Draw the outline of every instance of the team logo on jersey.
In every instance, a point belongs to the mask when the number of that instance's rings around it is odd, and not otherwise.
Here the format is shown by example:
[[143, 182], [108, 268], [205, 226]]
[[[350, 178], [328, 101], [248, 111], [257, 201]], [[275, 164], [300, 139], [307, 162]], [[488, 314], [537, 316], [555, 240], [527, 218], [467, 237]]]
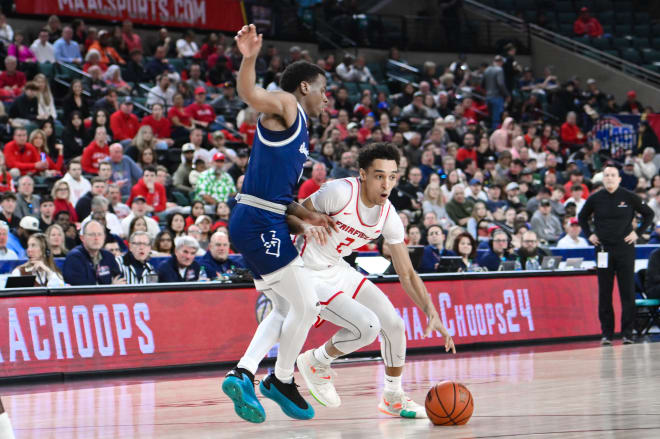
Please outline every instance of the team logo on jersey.
[[305, 142], [303, 142], [299, 149], [299, 152], [307, 157], [309, 156], [309, 151], [307, 147], [306, 146]]
[[[261, 239], [266, 250], [265, 253], [276, 257], [280, 257], [280, 239], [276, 237], [276, 232], [272, 230], [264, 234], [263, 232], [261, 235]], [[271, 234], [269, 241], [263, 236], [268, 234], [267, 233]]]

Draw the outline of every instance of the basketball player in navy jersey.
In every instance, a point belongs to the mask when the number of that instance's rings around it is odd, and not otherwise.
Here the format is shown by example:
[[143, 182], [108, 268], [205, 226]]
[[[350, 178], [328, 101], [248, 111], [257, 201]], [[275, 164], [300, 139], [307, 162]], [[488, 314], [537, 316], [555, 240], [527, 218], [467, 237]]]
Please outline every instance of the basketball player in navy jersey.
[[[393, 416], [412, 418], [426, 417], [424, 408], [405, 395], [401, 383], [406, 347], [404, 323], [385, 294], [375, 285], [341, 259], [366, 243], [382, 235], [390, 246], [395, 268], [405, 291], [413, 301], [428, 316], [428, 323], [423, 335], [427, 336], [437, 330], [444, 339], [445, 350], [455, 352], [453, 340], [444, 326], [421, 279], [414, 270], [404, 240], [404, 230], [400, 219], [387, 197], [396, 183], [399, 158], [399, 151], [391, 144], [378, 143], [364, 147], [359, 156], [360, 177], [335, 180], [326, 184], [302, 204], [308, 209], [330, 215], [336, 222], [337, 230], [328, 235], [326, 228], [308, 224], [293, 214], [286, 216], [292, 232], [304, 234], [306, 240], [300, 252], [306, 268], [312, 272], [308, 281], [330, 287], [316, 289], [322, 307], [319, 317], [343, 328], [324, 345], [298, 357], [298, 367], [315, 399], [324, 406], [337, 407], [341, 402], [332, 383], [331, 362], [336, 358], [371, 344], [380, 333], [382, 337], [381, 350], [386, 367], [384, 392], [378, 406], [379, 410]], [[288, 309], [288, 304], [275, 295], [272, 299], [273, 309], [259, 327], [269, 334], [277, 334]], [[251, 344], [242, 361], [259, 362], [278, 340], [274, 337], [262, 337]], [[308, 233], [315, 228], [319, 235]]]
[[[243, 57], [237, 80], [237, 90], [242, 100], [262, 115], [258, 120], [255, 138], [243, 185], [230, 219], [229, 230], [232, 243], [243, 256], [248, 267], [254, 274], [258, 290], [287, 303], [288, 310], [275, 335], [269, 332], [272, 325], [260, 325], [250, 345], [260, 344], [261, 340], [275, 338], [281, 340], [274, 372], [261, 381], [260, 388], [262, 395], [275, 401], [288, 416], [298, 419], [311, 419], [315, 411], [298, 392], [293, 376], [296, 359], [320, 310], [317, 294], [306, 278], [306, 271], [296, 249], [291, 241], [286, 220], [287, 211], [303, 216], [306, 220], [319, 226], [331, 227], [331, 221], [319, 214], [309, 212], [294, 203], [294, 191], [309, 153], [308, 117], [318, 117], [327, 103], [325, 72], [316, 65], [302, 61], [293, 63], [286, 68], [280, 79], [281, 91], [269, 92], [256, 85], [255, 63], [262, 46], [262, 35], [257, 34], [254, 24], [242, 28], [234, 39]], [[261, 358], [255, 362], [245, 355], [235, 368], [228, 373], [221, 388], [233, 400], [236, 413], [249, 422], [264, 422], [265, 412], [254, 392], [254, 376]]]
[[1, 399], [0, 401], [0, 439], [14, 439], [13, 431], [10, 420], [7, 413], [4, 410]]

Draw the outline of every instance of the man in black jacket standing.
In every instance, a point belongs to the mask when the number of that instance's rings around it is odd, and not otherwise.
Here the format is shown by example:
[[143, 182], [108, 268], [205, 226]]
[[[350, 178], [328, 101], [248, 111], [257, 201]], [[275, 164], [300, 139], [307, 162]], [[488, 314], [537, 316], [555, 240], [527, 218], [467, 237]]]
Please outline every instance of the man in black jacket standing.
[[[602, 332], [601, 345], [611, 345], [614, 332], [614, 313], [612, 303], [612, 296], [614, 276], [616, 273], [622, 308], [622, 320], [621, 327], [624, 345], [633, 343], [632, 334], [635, 315], [634, 288], [635, 243], [638, 238], [637, 231], [632, 229], [632, 221], [636, 211], [644, 217], [639, 228], [640, 234], [649, 228], [653, 220], [653, 211], [634, 193], [620, 186], [621, 179], [618, 168], [608, 164], [603, 170], [603, 183], [606, 190], [600, 190], [589, 197], [579, 215], [579, 223], [589, 237], [589, 241], [599, 249], [597, 255], [599, 298], [599, 316]], [[589, 220], [593, 213], [595, 233], [590, 226]]]

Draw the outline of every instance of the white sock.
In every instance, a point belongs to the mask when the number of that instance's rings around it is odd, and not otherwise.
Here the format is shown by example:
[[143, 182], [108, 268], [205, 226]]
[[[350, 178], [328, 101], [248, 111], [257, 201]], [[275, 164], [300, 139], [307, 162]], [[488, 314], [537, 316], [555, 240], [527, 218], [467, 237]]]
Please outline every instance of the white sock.
[[402, 385], [402, 380], [401, 376], [391, 376], [385, 375], [384, 384], [384, 391], [386, 392], [399, 393], [403, 392]]
[[0, 438], [5, 439], [14, 439], [13, 431], [10, 420], [6, 412], [0, 414]]
[[289, 384], [293, 382], [293, 371], [285, 370], [284, 370], [276, 365], [275, 364], [274, 373], [275, 377], [281, 382], [287, 384]]
[[258, 363], [256, 363], [250, 359], [244, 356], [239, 362], [237, 365], [237, 368], [241, 368], [245, 369], [249, 371], [255, 376], [258, 368]]
[[336, 358], [329, 355], [326, 350], [325, 345], [322, 345], [322, 346], [318, 348], [313, 351], [314, 357], [318, 362], [324, 365], [328, 366], [332, 363], [331, 362]]

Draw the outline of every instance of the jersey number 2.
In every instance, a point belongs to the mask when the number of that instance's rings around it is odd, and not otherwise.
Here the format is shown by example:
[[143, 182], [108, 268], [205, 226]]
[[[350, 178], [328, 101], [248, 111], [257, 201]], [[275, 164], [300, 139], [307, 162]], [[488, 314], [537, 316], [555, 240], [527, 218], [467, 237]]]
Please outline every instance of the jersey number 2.
[[339, 243], [336, 249], [338, 253], [341, 253], [341, 247], [344, 246], [348, 246], [354, 242], [355, 240], [355, 239], [348, 237], [343, 241], [344, 242]]

